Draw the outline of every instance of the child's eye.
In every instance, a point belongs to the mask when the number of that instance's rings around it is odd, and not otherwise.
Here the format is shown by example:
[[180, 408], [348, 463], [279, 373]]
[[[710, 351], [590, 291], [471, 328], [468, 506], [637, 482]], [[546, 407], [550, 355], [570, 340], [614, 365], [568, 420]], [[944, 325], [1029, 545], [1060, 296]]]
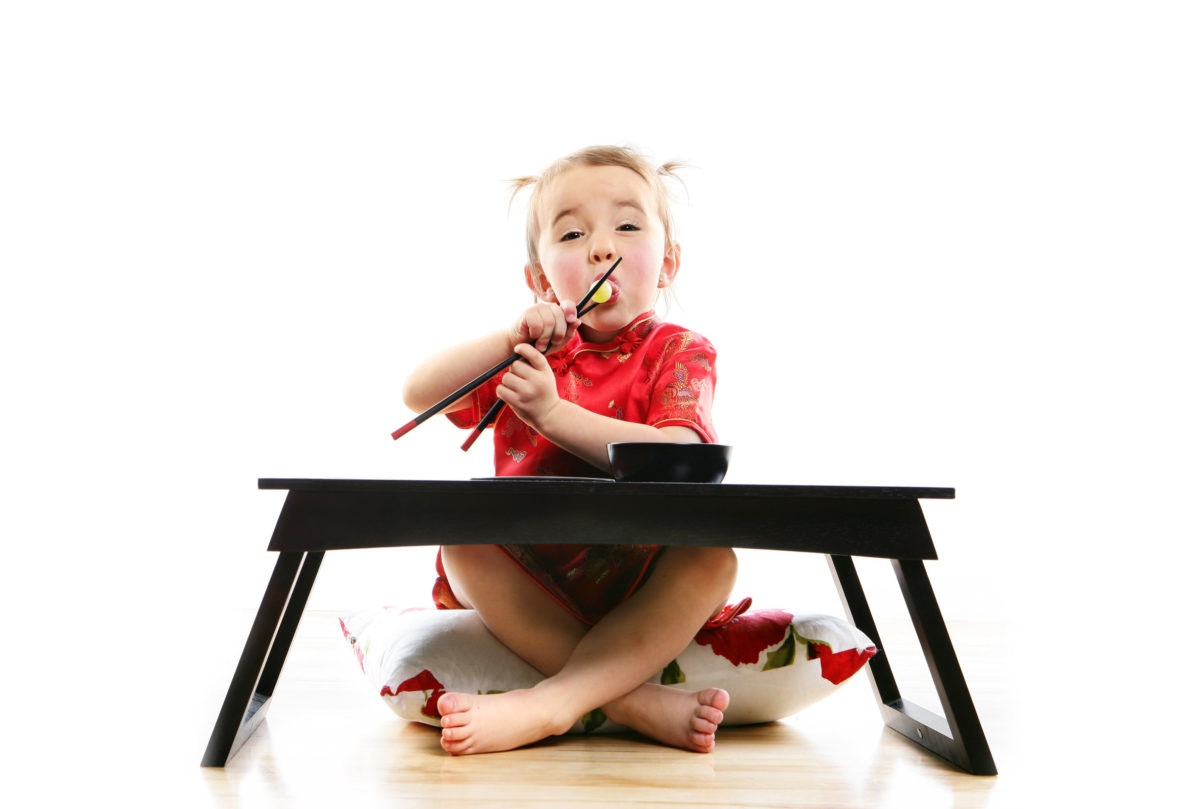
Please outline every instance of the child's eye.
[[578, 230], [569, 230], [562, 235], [560, 241], [568, 241], [577, 239], [582, 237], [582, 232]]
[[618, 231], [624, 231], [628, 232], [641, 230], [636, 224], [632, 223], [624, 223], [618, 227]]

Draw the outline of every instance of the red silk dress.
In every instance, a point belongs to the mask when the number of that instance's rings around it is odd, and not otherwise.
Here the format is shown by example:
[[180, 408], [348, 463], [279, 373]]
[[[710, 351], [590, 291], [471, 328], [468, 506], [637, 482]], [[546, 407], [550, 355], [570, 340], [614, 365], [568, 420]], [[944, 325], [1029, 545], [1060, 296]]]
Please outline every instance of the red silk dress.
[[[718, 440], [711, 419], [716, 350], [705, 338], [679, 326], [661, 322], [651, 311], [634, 320], [617, 338], [602, 344], [586, 343], [577, 333], [565, 347], [547, 358], [557, 375], [559, 396], [591, 411], [617, 419], [657, 426], [686, 426], [697, 432], [706, 443]], [[625, 545], [497, 545], [568, 612], [590, 626], [639, 588], [662, 546], [646, 543]], [[498, 476], [540, 476], [611, 477], [607, 473], [547, 441], [506, 407], [501, 410], [494, 425], [495, 469]], [[471, 406], [447, 415], [459, 427], [473, 428], [496, 399], [500, 375], [473, 392]], [[433, 601], [441, 609], [462, 608], [445, 578], [439, 551]]]

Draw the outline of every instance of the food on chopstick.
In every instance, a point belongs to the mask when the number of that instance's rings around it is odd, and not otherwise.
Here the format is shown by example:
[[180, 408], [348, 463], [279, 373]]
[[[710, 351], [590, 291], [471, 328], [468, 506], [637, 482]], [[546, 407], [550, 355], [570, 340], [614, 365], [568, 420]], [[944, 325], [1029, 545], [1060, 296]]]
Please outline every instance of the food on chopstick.
[[611, 299], [612, 293], [612, 287], [609, 281], [605, 280], [591, 297], [591, 300], [600, 304], [604, 303]]

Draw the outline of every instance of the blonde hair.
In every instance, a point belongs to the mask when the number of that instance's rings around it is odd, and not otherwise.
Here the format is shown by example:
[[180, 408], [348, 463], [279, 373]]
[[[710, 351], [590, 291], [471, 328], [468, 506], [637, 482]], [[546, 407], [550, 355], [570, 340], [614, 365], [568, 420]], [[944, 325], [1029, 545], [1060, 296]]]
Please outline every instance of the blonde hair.
[[526, 187], [534, 187], [529, 200], [526, 230], [526, 243], [529, 262], [535, 267], [538, 263], [537, 243], [540, 237], [538, 213], [544, 189], [569, 169], [582, 166], [617, 166], [633, 171], [649, 184], [657, 207], [656, 212], [664, 227], [666, 247], [674, 243], [674, 224], [671, 212], [669, 194], [664, 181], [665, 176], [682, 182], [675, 171], [686, 164], [678, 162], [667, 162], [656, 168], [644, 157], [628, 147], [602, 145], [584, 148], [554, 162], [539, 175], [522, 177], [512, 180], [512, 200]]

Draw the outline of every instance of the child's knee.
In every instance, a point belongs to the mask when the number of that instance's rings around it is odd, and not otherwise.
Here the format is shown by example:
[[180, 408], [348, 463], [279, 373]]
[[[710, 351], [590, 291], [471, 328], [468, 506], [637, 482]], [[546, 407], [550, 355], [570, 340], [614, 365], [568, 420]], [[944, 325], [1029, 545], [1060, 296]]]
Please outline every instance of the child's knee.
[[486, 575], [485, 571], [494, 570], [504, 553], [494, 545], [475, 545], [469, 544], [442, 546], [440, 550], [442, 565], [451, 584], [457, 589], [464, 585], [468, 586], [477, 576]]
[[681, 558], [687, 576], [695, 586], [723, 597], [731, 591], [736, 583], [738, 564], [736, 554], [732, 548], [718, 547], [687, 547], [679, 546], [669, 550]]
[[712, 566], [715, 578], [721, 588], [730, 590], [735, 586], [738, 570], [738, 561], [735, 551], [731, 548], [714, 548], [705, 549], [708, 553], [708, 563]]

